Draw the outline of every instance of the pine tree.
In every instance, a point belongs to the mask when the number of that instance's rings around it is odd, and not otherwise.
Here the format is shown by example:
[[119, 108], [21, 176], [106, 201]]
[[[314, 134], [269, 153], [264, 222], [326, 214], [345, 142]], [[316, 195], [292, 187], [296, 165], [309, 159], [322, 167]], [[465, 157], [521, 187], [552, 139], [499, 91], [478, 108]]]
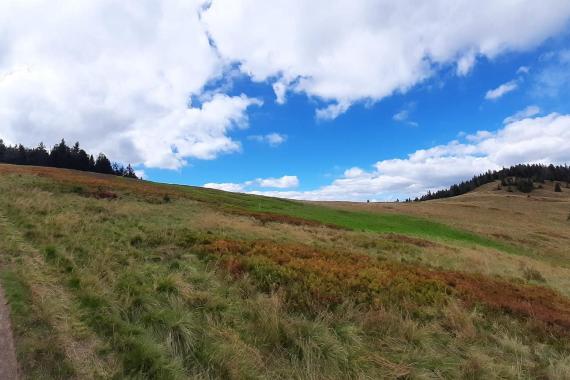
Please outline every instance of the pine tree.
[[0, 139], [0, 162], [4, 162], [7, 148], [2, 139]]
[[123, 175], [124, 177], [133, 178], [137, 178], [136, 174], [135, 174], [134, 170], [130, 164], [129, 163], [125, 170]]
[[100, 154], [96, 160], [84, 150], [82, 150], [78, 141], [71, 148], [67, 146], [63, 138], [60, 143], [53, 146], [49, 153], [42, 142], [35, 148], [26, 148], [21, 144], [14, 146], [7, 146], [1, 138], [0, 141], [0, 162], [12, 164], [47, 166], [65, 168], [88, 171], [95, 171], [106, 174], [112, 174], [137, 178], [132, 165], [125, 168], [117, 163], [112, 163], [104, 154]]
[[111, 163], [107, 157], [104, 154], [100, 153], [95, 163], [94, 171], [99, 173], [106, 174], [114, 174], [114, 172]]
[[70, 149], [66, 144], [63, 138], [60, 143], [55, 145], [52, 149], [50, 153], [50, 162], [52, 166], [63, 168], [68, 168], [71, 162], [70, 157]]

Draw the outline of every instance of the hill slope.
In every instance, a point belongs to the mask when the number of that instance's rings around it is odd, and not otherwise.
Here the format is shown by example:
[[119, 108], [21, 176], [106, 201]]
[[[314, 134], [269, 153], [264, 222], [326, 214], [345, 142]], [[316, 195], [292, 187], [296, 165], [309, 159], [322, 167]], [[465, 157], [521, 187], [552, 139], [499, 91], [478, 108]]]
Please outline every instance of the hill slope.
[[[518, 378], [525, 377], [564, 378], [570, 376], [570, 283], [569, 258], [563, 216], [569, 198], [561, 198], [551, 216], [549, 199], [536, 199], [536, 207], [526, 207], [520, 226], [545, 232], [543, 243], [527, 242], [512, 235], [522, 227], [503, 227], [509, 216], [488, 218], [471, 206], [494, 208], [498, 202], [484, 199], [499, 194], [467, 195], [457, 199], [405, 205], [314, 204], [236, 194], [198, 188], [166, 185], [69, 170], [0, 165], [0, 279], [10, 303], [19, 362], [27, 378], [141, 377], [146, 378], [392, 378], [404, 375], [413, 378]], [[513, 200], [501, 194], [507, 204]]]

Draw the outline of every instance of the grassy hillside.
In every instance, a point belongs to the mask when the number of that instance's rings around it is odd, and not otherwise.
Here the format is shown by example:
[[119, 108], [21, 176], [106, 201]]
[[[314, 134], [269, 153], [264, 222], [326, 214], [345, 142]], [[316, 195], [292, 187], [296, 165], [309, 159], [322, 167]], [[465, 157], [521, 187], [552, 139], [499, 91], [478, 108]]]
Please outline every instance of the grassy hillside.
[[506, 211], [495, 214], [483, 208], [512, 207], [516, 195], [488, 193], [452, 200], [403, 205], [312, 204], [196, 188], [164, 185], [68, 170], [0, 165], [0, 279], [10, 303], [20, 365], [27, 378], [154, 378], [158, 379], [211, 378], [313, 378], [533, 378], [564, 379], [570, 377], [570, 253], [568, 249], [569, 195], [544, 194], [514, 218]]

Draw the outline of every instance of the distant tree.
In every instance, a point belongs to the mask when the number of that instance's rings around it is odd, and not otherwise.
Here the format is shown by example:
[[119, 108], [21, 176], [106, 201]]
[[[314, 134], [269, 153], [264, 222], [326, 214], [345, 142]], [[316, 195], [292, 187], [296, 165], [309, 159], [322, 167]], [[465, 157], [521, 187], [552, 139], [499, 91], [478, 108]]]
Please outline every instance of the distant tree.
[[63, 138], [60, 143], [54, 145], [48, 154], [45, 144], [41, 143], [35, 148], [26, 148], [21, 144], [14, 146], [7, 146], [0, 138], [0, 162], [14, 164], [44, 166], [67, 168], [86, 171], [95, 171], [106, 174], [112, 174], [137, 178], [133, 168], [129, 165], [126, 169], [121, 165], [111, 162], [104, 154], [100, 154], [96, 160], [84, 150], [80, 146], [79, 142], [76, 142], [73, 147], [69, 148]]
[[28, 160], [29, 164], [37, 166], [48, 166], [50, 158], [46, 148], [42, 141], [40, 144], [34, 149], [28, 150]]
[[4, 162], [6, 152], [7, 148], [2, 139], [0, 139], [0, 162]]
[[16, 157], [16, 164], [23, 165], [24, 165], [28, 164], [27, 153], [26, 149], [25, 148], [22, 144], [19, 144], [17, 148]]
[[555, 185], [554, 190], [556, 192], [562, 192], [561, 186], [560, 183], [557, 182]]
[[50, 162], [52, 166], [63, 168], [69, 168], [71, 163], [70, 153], [70, 149], [66, 144], [63, 138], [60, 143], [55, 145], [52, 149], [50, 153]]
[[563, 166], [545, 165], [538, 164], [524, 165], [520, 164], [507, 168], [503, 168], [497, 171], [489, 171], [480, 175], [475, 176], [471, 179], [451, 186], [449, 188], [427, 193], [417, 199], [420, 201], [443, 198], [464, 194], [474, 189], [479, 186], [495, 181], [499, 181], [500, 185], [497, 185], [497, 189], [511, 187], [512, 192], [514, 185], [521, 191], [532, 191], [533, 187], [532, 183], [537, 181], [539, 189], [544, 180], [553, 181], [558, 181], [570, 183], [570, 169], [567, 165]]
[[106, 174], [115, 174], [111, 163], [109, 159], [102, 153], [100, 153], [95, 162], [94, 171], [99, 173]]
[[124, 171], [123, 175], [124, 177], [133, 178], [137, 178], [137, 177], [134, 170], [130, 164], [128, 164], [128, 165]]

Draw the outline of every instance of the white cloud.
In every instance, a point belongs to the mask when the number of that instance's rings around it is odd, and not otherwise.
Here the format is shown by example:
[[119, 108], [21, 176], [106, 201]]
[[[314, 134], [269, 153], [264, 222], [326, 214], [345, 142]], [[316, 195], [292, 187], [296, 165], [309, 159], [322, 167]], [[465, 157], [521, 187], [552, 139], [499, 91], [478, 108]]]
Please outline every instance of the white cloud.
[[470, 51], [461, 56], [457, 62], [457, 74], [461, 76], [464, 76], [468, 74], [476, 63], [476, 55], [474, 51]]
[[527, 66], [522, 66], [518, 68], [516, 72], [518, 74], [528, 74], [530, 70], [531, 69]]
[[540, 113], [540, 109], [538, 106], [534, 105], [530, 105], [525, 108], [506, 118], [503, 121], [504, 124], [508, 124], [517, 121], [530, 117], [534, 116]]
[[366, 173], [360, 168], [356, 167], [352, 167], [344, 172], [344, 176], [347, 178], [353, 178], [360, 177]]
[[278, 178], [259, 178], [241, 183], [209, 183], [202, 185], [205, 187], [234, 192], [253, 192], [252, 187], [285, 189], [297, 187], [299, 184], [299, 180], [297, 176], [292, 176], [286, 175]]
[[392, 119], [397, 122], [402, 123], [404, 123], [411, 126], [416, 127], [419, 125], [417, 122], [410, 120], [410, 116], [411, 112], [415, 109], [416, 106], [415, 103], [410, 103], [405, 106], [405, 108], [393, 115]]
[[275, 82], [272, 86], [275, 94], [276, 96], [276, 101], [278, 104], [282, 104], [286, 103], [287, 84], [282, 82]]
[[245, 187], [241, 184], [233, 183], [207, 183], [203, 185], [203, 187], [221, 190], [231, 192], [243, 192]]
[[146, 179], [146, 174], [144, 170], [135, 170], [135, 175], [140, 179]]
[[527, 118], [509, 123], [497, 131], [481, 131], [466, 137], [466, 142], [452, 141], [447, 144], [416, 151], [403, 159], [390, 159], [377, 162], [369, 172], [356, 167], [347, 170], [342, 177], [335, 180], [330, 184], [315, 190], [303, 191], [256, 191], [252, 193], [258, 194], [296, 199], [329, 200], [357, 200], [376, 199], [393, 200], [397, 198], [415, 197], [430, 190], [434, 191], [487, 171], [522, 163], [570, 164], [570, 115], [561, 115], [554, 113], [543, 117]]
[[0, 3], [0, 135], [7, 140], [27, 144], [54, 143], [63, 137], [73, 141], [78, 140], [91, 152], [104, 151], [114, 159], [134, 163], [142, 163], [148, 167], [177, 168], [185, 164], [185, 158], [213, 159], [219, 154], [237, 151], [241, 146], [228, 135], [232, 129], [247, 126], [247, 108], [260, 102], [245, 96], [230, 96], [219, 93], [208, 97], [203, 104], [188, 106], [190, 95], [200, 96], [207, 81], [224, 76], [225, 63], [210, 45], [205, 29], [197, 16], [201, 1], [138, 2], [132, 1], [117, 2], [109, 0], [76, 2], [71, 0], [58, 2], [44, 1], [7, 1]]
[[256, 182], [260, 187], [279, 188], [289, 188], [296, 187], [300, 184], [297, 176], [284, 176], [279, 178], [275, 178], [257, 179]]
[[442, 67], [455, 65], [458, 75], [466, 75], [476, 63], [478, 57], [493, 58], [504, 52], [531, 49], [564, 28], [570, 16], [570, 2], [563, 0], [549, 0], [538, 2], [532, 0], [506, 1], [437, 0], [428, 2], [379, 0], [341, 0], [333, 2], [322, 0], [305, 1], [297, 0], [213, 0], [211, 6], [203, 14], [203, 19], [222, 56], [239, 63], [242, 71], [249, 74], [254, 80], [278, 83], [274, 88], [278, 102], [283, 102], [286, 91], [306, 94], [324, 101], [327, 105], [315, 112], [318, 119], [334, 119], [357, 101], [377, 101], [396, 92], [403, 92], [433, 75]]
[[350, 106], [350, 102], [345, 100], [341, 100], [336, 103], [331, 104], [323, 108], [317, 109], [315, 114], [317, 119], [322, 120], [332, 120], [336, 118], [343, 113], [347, 111]]
[[518, 84], [515, 80], [502, 84], [496, 88], [488, 91], [485, 95], [485, 99], [490, 100], [495, 100], [501, 97], [506, 94], [515, 90], [518, 88]]
[[408, 119], [409, 115], [409, 111], [407, 110], [403, 110], [393, 115], [393, 120], [400, 122], [406, 121]]
[[[570, 15], [570, 1], [546, 0], [540, 3], [531, 0], [503, 1], [438, 0], [420, 4], [412, 0], [312, 1], [290, 0], [198, 0], [154, 2], [100, 0], [96, 1], [35, 1], [0, 1], [0, 136], [7, 141], [31, 145], [43, 141], [50, 146], [64, 136], [71, 142], [78, 140], [91, 152], [104, 151], [116, 160], [143, 164], [147, 167], [180, 168], [189, 158], [212, 159], [221, 154], [239, 151], [240, 143], [231, 137], [232, 129], [248, 127], [247, 110], [262, 103], [245, 95], [233, 96], [224, 94], [237, 71], [273, 85], [277, 103], [285, 103], [288, 92], [301, 93], [318, 99], [317, 119], [335, 119], [357, 101], [375, 102], [396, 92], [403, 92], [433, 75], [444, 66], [455, 66], [459, 75], [467, 75], [479, 57], [493, 58], [504, 52], [530, 49], [562, 29]], [[207, 84], [225, 83], [213, 91]], [[278, 144], [279, 137], [267, 139], [268, 144]], [[554, 78], [545, 74], [545, 81]]]
[[283, 134], [275, 133], [269, 133], [271, 134], [261, 135], [254, 135], [248, 136], [248, 139], [262, 143], [265, 143], [273, 147], [279, 146], [287, 140], [287, 136]]

